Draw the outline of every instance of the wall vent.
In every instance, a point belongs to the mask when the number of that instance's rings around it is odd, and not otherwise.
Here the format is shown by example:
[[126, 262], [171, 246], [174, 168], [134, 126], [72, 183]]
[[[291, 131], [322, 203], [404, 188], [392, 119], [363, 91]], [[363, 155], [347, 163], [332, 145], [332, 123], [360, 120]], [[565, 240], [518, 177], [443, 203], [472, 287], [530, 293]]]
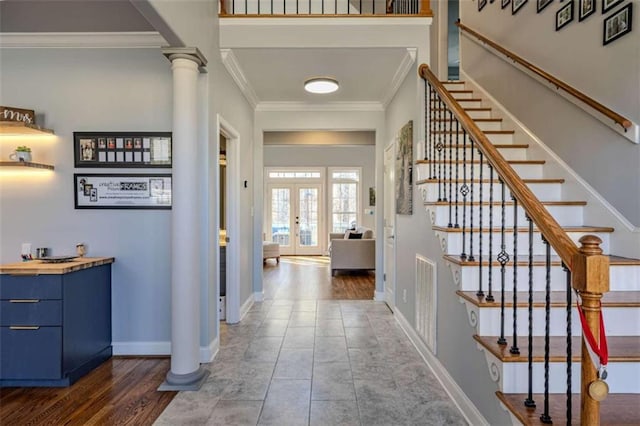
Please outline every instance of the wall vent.
[[430, 350], [435, 354], [436, 352], [436, 320], [437, 316], [436, 269], [436, 263], [420, 255], [416, 255], [416, 269], [415, 273], [416, 281], [416, 293], [415, 305], [416, 319], [416, 331]]

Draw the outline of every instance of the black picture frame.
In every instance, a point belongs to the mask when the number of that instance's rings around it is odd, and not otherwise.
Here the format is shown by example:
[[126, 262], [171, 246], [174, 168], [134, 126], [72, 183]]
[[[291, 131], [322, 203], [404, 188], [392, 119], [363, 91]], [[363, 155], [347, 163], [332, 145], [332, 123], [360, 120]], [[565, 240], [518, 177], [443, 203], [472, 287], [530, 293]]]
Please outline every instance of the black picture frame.
[[478, 0], [478, 11], [482, 11], [483, 8], [487, 5], [488, 1], [489, 0]]
[[511, 0], [501, 0], [501, 8], [504, 9], [510, 4]]
[[630, 3], [616, 11], [609, 16], [605, 18], [603, 26], [603, 45], [606, 45], [614, 41], [632, 31], [633, 15], [632, 17], [633, 7], [632, 9], [633, 3]]
[[616, 6], [624, 1], [625, 0], [602, 0], [602, 14], [604, 14], [615, 7]]
[[74, 164], [76, 168], [172, 168], [172, 132], [126, 132], [94, 131], [82, 132], [78, 131], [73, 133], [74, 137]]
[[578, 8], [578, 18], [580, 22], [584, 20], [591, 15], [596, 12], [596, 0], [578, 0], [579, 3]]
[[146, 174], [119, 174], [75, 173], [73, 177], [74, 199], [74, 209], [109, 209], [168, 210], [172, 209], [172, 175], [168, 173]]
[[512, 15], [514, 15], [526, 4], [528, 0], [513, 0], [511, 1], [512, 7]]
[[571, 22], [573, 21], [574, 17], [574, 4], [573, 0], [571, 0], [559, 9], [556, 13], [556, 23], [555, 30], [558, 31], [563, 28]]
[[540, 13], [548, 6], [554, 1], [552, 0], [537, 0], [537, 9], [536, 7], [537, 13]]

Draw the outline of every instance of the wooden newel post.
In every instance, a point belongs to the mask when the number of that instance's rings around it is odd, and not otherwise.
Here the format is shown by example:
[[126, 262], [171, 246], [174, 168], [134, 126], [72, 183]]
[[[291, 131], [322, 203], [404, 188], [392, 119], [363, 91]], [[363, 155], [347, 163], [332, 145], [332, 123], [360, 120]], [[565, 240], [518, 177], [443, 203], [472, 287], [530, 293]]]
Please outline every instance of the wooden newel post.
[[220, 10], [219, 15], [225, 15], [227, 14], [226, 7], [226, 0], [220, 0]]
[[[585, 315], [587, 325], [591, 330], [597, 342], [600, 342], [599, 328], [600, 324], [600, 301], [604, 293], [609, 292], [609, 257], [602, 254], [600, 246], [602, 240], [596, 236], [586, 235], [579, 240], [581, 246], [578, 253], [573, 257], [572, 280], [572, 286], [579, 292], [582, 299], [582, 308]], [[597, 378], [597, 372], [588, 352], [586, 341], [583, 336], [582, 343], [581, 366], [581, 425], [600, 426], [600, 403], [589, 396], [588, 389], [589, 385]]]
[[430, 7], [430, 0], [420, 0], [420, 10], [419, 15], [426, 16], [433, 16], [433, 13]]

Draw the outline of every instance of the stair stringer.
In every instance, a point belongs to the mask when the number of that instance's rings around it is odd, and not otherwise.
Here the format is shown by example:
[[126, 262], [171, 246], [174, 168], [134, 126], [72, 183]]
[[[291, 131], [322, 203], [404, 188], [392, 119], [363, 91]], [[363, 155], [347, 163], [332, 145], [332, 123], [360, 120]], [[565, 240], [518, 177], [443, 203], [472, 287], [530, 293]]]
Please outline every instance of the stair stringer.
[[547, 176], [557, 178], [564, 178], [565, 182], [562, 189], [563, 199], [578, 199], [587, 201], [587, 205], [584, 210], [584, 223], [612, 227], [616, 230], [611, 236], [610, 246], [615, 248], [615, 255], [633, 258], [640, 258], [640, 227], [634, 225], [627, 219], [594, 188], [580, 176], [529, 129], [461, 68], [461, 80], [465, 80], [465, 87], [478, 92], [481, 96], [485, 104], [492, 107], [503, 120], [503, 127], [515, 129], [519, 143], [528, 143], [530, 152], [535, 155], [536, 159], [546, 160], [544, 169]]

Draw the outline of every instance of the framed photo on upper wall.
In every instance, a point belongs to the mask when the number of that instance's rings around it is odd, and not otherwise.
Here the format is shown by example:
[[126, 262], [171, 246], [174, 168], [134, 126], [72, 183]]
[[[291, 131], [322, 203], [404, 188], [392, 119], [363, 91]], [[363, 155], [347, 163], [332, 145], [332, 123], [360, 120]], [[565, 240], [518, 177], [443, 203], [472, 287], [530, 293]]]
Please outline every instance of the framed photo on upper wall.
[[632, 29], [632, 9], [633, 3], [629, 3], [605, 19], [604, 26], [603, 45], [606, 45], [630, 32]]
[[625, 0], [602, 0], [602, 12], [603, 14], [610, 10], [614, 7], [619, 4]]
[[74, 159], [75, 167], [80, 168], [86, 167], [95, 168], [172, 168], [172, 132], [115, 132], [105, 131], [103, 132], [74, 132]]
[[596, 8], [596, 0], [579, 0], [578, 15], [579, 21], [582, 21], [595, 12]]
[[569, 24], [574, 18], [574, 4], [573, 0], [572, 0], [558, 10], [556, 14], [556, 31], [560, 30], [565, 26]]
[[514, 15], [525, 5], [528, 0], [512, 0], [512, 15]]
[[552, 0], [537, 0], [537, 13], [539, 13], [541, 12], [554, 1]]
[[482, 11], [482, 9], [486, 6], [487, 2], [487, 0], [478, 0], [478, 11]]
[[511, 0], [501, 0], [501, 8], [504, 9], [508, 6]]

